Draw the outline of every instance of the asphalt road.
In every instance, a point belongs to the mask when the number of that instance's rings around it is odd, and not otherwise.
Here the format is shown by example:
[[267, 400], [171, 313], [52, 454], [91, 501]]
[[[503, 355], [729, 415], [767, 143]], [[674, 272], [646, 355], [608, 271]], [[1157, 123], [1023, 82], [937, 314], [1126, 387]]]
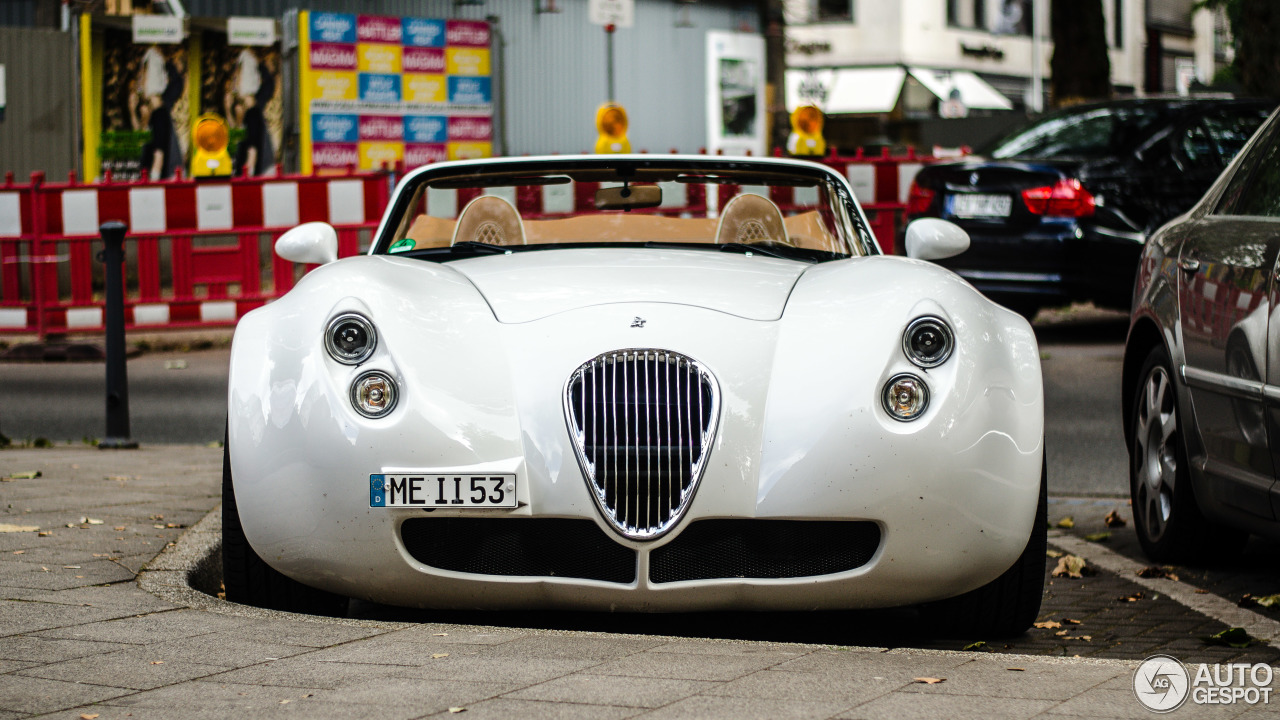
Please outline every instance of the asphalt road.
[[[1053, 495], [1100, 495], [1127, 496], [1127, 457], [1122, 438], [1119, 409], [1120, 373], [1126, 318], [1120, 314], [1087, 312], [1076, 318], [1069, 314], [1038, 324], [1045, 384], [1049, 487]], [[220, 442], [224, 434], [228, 352], [227, 348], [189, 352], [155, 352], [143, 354], [128, 361], [132, 438], [144, 444]], [[102, 362], [52, 363], [0, 363], [0, 431], [18, 444], [44, 438], [58, 445], [79, 443], [105, 435], [105, 367]]]

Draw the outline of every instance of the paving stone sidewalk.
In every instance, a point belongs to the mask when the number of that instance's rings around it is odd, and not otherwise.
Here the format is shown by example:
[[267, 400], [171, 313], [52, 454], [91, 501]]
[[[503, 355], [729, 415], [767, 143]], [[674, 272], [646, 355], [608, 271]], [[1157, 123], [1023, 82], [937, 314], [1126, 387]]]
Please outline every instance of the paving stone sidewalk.
[[[493, 614], [434, 615], [434, 622], [397, 622], [361, 619], [320, 620], [235, 606], [206, 597], [195, 608], [145, 592], [134, 579], [145, 565], [154, 577], [178, 576], [179, 552], [151, 560], [218, 505], [221, 450], [207, 447], [148, 447], [128, 453], [78, 447], [0, 451], [0, 477], [21, 476], [0, 485], [0, 720], [34, 717], [74, 718], [375, 717], [394, 719], [427, 717], [612, 718], [632, 717], [833, 718], [1105, 718], [1146, 717], [1131, 688], [1135, 662], [852, 645], [845, 641], [868, 636], [842, 629], [810, 622], [802, 643], [661, 635], [662, 617], [633, 622], [640, 632], [598, 632], [592, 619], [559, 623], [491, 623]], [[1070, 614], [1101, 625], [1094, 641], [1044, 641], [1065, 653], [1074, 648], [1110, 649], [1097, 654], [1128, 657], [1126, 627], [1152, 615], [1167, 616], [1163, 632], [1177, 637], [1180, 609], [1115, 614], [1110, 596], [1127, 590], [1125, 579], [1099, 575], [1079, 584], [1054, 582], [1045, 606], [1047, 615]], [[1179, 709], [1187, 717], [1275, 717], [1269, 708], [1238, 705]], [[1031, 633], [1007, 650], [1051, 652]], [[756, 627], [777, 625], [767, 616], [753, 615]], [[722, 619], [699, 615], [709, 626]]]

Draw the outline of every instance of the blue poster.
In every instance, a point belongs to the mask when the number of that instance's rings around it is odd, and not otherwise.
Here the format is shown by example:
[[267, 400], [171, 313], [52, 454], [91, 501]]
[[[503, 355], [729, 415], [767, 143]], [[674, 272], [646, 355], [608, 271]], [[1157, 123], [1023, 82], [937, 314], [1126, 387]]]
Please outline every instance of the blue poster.
[[317, 113], [312, 116], [312, 142], [355, 142], [359, 140], [358, 125], [358, 116], [351, 114], [325, 114]]
[[447, 125], [446, 118], [442, 116], [405, 116], [404, 121], [404, 141], [412, 143], [443, 143], [447, 141]]
[[311, 13], [310, 18], [310, 42], [337, 43], [353, 43], [357, 42], [356, 25], [356, 18], [355, 14], [329, 13]]
[[359, 101], [371, 102], [398, 103], [402, 98], [402, 76], [398, 74], [387, 74], [359, 73]]
[[483, 105], [491, 103], [491, 83], [489, 77], [448, 76], [448, 102], [465, 105]]
[[404, 46], [419, 47], [445, 47], [445, 22], [438, 19], [402, 18], [402, 41]]

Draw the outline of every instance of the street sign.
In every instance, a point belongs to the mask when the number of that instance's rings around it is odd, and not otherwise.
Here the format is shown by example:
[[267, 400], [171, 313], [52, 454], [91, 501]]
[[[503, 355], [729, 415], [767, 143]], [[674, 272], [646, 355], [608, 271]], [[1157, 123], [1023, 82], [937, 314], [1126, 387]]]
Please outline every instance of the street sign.
[[628, 28], [634, 25], [634, 0], [589, 0], [589, 21], [593, 24], [605, 26], [612, 25], [618, 28]]

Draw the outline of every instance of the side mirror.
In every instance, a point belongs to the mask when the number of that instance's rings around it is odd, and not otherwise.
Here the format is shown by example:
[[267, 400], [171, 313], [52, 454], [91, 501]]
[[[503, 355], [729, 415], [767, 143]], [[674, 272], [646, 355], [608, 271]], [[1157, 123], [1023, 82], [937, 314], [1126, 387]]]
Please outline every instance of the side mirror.
[[936, 260], [955, 256], [967, 250], [970, 245], [970, 239], [966, 231], [951, 222], [935, 218], [921, 218], [911, 222], [906, 229], [905, 244], [907, 257], [924, 260]]
[[284, 233], [275, 241], [275, 252], [281, 258], [295, 263], [316, 264], [325, 264], [337, 260], [337, 231], [329, 224], [322, 222], [310, 222], [298, 226]]

